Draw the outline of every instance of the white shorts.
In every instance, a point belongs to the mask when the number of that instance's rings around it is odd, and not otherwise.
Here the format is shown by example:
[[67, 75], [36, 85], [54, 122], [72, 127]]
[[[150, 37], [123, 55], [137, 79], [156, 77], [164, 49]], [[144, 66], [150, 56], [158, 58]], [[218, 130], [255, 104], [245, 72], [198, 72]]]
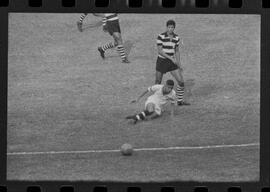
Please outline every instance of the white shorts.
[[161, 115], [161, 113], [162, 111], [160, 106], [156, 104], [153, 100], [149, 99], [145, 102], [145, 108], [146, 110], [147, 106], [149, 103], [154, 104], [155, 108], [154, 106], [154, 112], [155, 110], [156, 114]]

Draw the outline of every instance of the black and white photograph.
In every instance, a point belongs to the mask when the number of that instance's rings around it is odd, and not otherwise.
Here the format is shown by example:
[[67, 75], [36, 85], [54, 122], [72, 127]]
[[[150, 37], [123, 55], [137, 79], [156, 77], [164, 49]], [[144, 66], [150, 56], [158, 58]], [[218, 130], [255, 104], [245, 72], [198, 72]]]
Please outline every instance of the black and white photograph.
[[118, 13], [9, 13], [8, 36], [7, 165], [7, 180], [14, 181], [91, 181], [114, 182], [169, 182], [173, 181], [220, 182], [247, 182], [260, 180], [260, 78], [261, 16], [253, 14], [140, 14]]

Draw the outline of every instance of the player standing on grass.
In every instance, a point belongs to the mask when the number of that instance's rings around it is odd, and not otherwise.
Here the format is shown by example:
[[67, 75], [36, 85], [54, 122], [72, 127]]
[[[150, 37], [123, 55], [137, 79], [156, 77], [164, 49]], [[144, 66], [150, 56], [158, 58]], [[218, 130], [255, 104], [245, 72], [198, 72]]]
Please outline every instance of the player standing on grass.
[[175, 21], [171, 20], [169, 20], [166, 24], [167, 28], [166, 32], [162, 33], [163, 34], [158, 35], [157, 42], [158, 52], [158, 56], [156, 64], [156, 78], [155, 83], [157, 84], [161, 84], [163, 76], [165, 73], [170, 72], [173, 77], [174, 77], [178, 84], [176, 89], [177, 105], [181, 106], [182, 105], [191, 105], [183, 100], [184, 94], [184, 81], [182, 73], [183, 70], [180, 63], [180, 53], [179, 51], [180, 39], [178, 35], [174, 33], [175, 25], [176, 27]]
[[[162, 108], [162, 107], [170, 101], [174, 106], [176, 103], [176, 94], [174, 90], [173, 89], [174, 85], [174, 81], [172, 80], [167, 80], [165, 85], [154, 85], [150, 87], [144, 92], [140, 95], [138, 99], [132, 101], [131, 103], [135, 103], [139, 102], [140, 99], [148, 93], [152, 93], [152, 95], [148, 97], [145, 103], [145, 109], [144, 111], [140, 113], [135, 115], [127, 116], [126, 119], [133, 119], [135, 124], [140, 120], [146, 120], [144, 119], [149, 118], [153, 119], [158, 117], [161, 116]], [[174, 110], [173, 106], [171, 110]]]

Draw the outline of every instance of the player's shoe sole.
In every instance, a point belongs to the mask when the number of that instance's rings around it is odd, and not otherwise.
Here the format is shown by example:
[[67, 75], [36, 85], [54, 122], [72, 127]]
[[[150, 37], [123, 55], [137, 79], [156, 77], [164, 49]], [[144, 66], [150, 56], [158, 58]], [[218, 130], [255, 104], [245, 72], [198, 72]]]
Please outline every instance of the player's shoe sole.
[[190, 105], [190, 103], [183, 101], [178, 101], [177, 104], [178, 106], [182, 106], [186, 105], [186, 106]]
[[101, 59], [105, 59], [105, 53], [101, 47], [98, 47], [98, 52], [99, 50], [100, 56], [103, 58]]
[[82, 26], [82, 22], [77, 22], [77, 27], [80, 32], [83, 32]]

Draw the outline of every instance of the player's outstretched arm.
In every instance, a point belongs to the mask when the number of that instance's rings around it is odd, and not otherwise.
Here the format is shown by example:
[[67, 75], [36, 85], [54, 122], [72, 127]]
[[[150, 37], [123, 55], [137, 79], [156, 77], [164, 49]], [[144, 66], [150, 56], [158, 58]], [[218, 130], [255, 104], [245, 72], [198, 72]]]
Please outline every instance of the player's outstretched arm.
[[140, 99], [146, 95], [149, 91], [147, 90], [143, 92], [136, 100], [132, 100], [131, 103], [135, 103], [139, 102]]

